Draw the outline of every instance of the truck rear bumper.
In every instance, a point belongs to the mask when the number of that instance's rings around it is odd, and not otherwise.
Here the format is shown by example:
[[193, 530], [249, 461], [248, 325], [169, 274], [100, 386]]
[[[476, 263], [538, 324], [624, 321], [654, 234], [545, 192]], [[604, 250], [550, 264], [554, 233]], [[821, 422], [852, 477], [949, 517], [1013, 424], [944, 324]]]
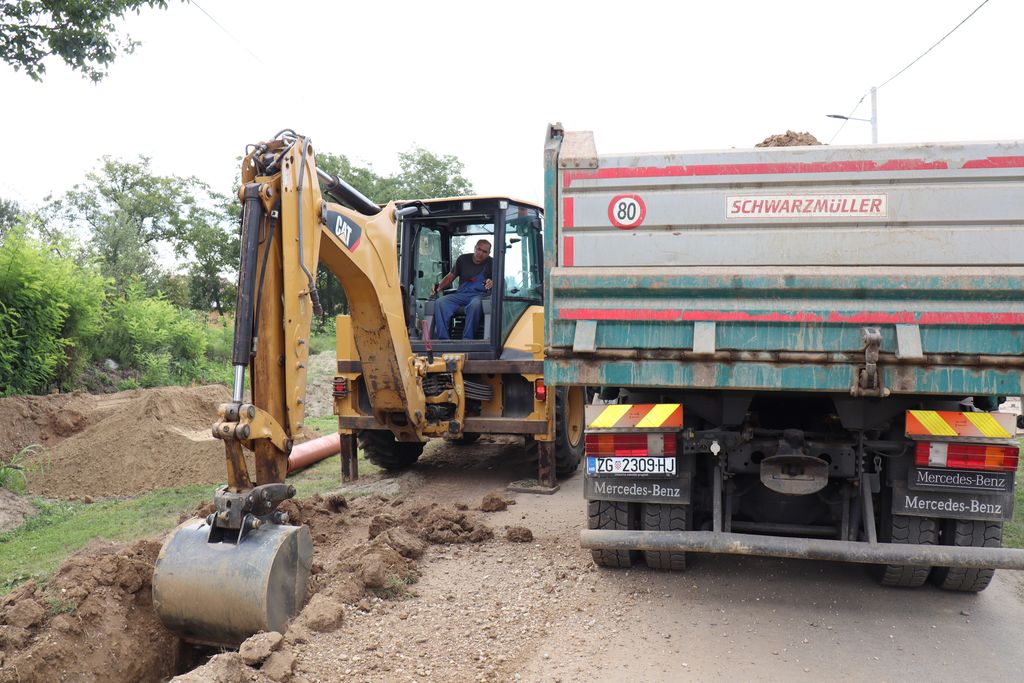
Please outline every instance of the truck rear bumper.
[[586, 549], [637, 550], [668, 552], [699, 552], [838, 561], [872, 564], [1017, 569], [1024, 570], [1024, 549], [878, 543], [773, 536], [705, 531], [630, 531], [585, 529], [580, 532], [581, 546]]

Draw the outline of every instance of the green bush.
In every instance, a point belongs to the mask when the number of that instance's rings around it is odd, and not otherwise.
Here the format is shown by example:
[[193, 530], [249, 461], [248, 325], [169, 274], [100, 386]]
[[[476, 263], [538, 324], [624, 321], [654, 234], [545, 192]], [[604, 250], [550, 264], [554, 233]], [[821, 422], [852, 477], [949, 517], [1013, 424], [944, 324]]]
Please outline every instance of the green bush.
[[78, 264], [55, 248], [28, 237], [23, 230], [15, 230], [8, 234], [0, 247], [0, 395], [44, 392], [55, 385], [68, 389], [79, 370], [91, 355], [92, 343], [102, 325], [105, 280], [92, 268]]
[[138, 371], [140, 384], [147, 387], [189, 383], [201, 379], [208, 363], [205, 354], [207, 346], [207, 335], [204, 322], [198, 313], [179, 308], [161, 297], [146, 297], [140, 287], [129, 287], [124, 294], [110, 301], [107, 326], [103, 333], [100, 348], [104, 355]]
[[231, 364], [234, 335], [233, 317], [222, 316], [217, 320], [208, 322], [205, 329], [207, 341], [206, 356], [210, 362]]

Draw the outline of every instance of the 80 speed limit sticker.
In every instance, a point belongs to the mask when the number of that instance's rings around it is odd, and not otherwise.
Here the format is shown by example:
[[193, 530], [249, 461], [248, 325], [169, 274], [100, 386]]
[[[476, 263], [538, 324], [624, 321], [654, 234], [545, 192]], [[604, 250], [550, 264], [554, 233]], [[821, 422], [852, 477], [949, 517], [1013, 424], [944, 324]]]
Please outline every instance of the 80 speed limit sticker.
[[640, 196], [635, 194], [621, 194], [614, 197], [611, 201], [608, 208], [608, 216], [611, 223], [616, 227], [622, 229], [633, 229], [642, 224], [646, 215], [646, 205]]

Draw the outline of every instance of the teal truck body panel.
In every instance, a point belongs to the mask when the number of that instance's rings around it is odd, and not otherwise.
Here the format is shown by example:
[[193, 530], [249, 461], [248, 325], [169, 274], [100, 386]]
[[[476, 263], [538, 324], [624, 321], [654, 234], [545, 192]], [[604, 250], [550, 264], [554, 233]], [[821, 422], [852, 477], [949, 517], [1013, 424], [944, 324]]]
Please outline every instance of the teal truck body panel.
[[[1024, 144], [939, 145], [862, 148], [788, 148], [600, 157], [585, 134], [569, 134], [560, 141], [549, 139], [545, 168], [547, 274], [546, 371], [549, 383], [745, 390], [851, 392], [865, 363], [864, 328], [877, 330], [878, 371], [885, 395], [1020, 395], [1024, 344]], [[779, 216], [729, 217], [730, 208], [756, 204], [754, 197], [787, 198], [809, 204], [816, 197], [830, 197], [836, 212], [782, 212]], [[618, 197], [642, 202], [643, 222], [631, 227], [616, 226], [612, 214]], [[886, 215], [842, 215], [856, 201], [881, 203]], [[801, 254], [801, 246], [824, 237], [829, 244]]]

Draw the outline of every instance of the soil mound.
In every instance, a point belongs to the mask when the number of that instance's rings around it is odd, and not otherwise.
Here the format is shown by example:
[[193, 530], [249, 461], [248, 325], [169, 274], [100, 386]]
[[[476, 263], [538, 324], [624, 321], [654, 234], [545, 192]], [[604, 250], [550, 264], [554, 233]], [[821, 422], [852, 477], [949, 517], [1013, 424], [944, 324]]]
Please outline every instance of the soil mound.
[[96, 397], [80, 392], [42, 396], [14, 396], [0, 399], [0, 457], [9, 458], [27, 446], [36, 444], [49, 447], [86, 428], [91, 421], [114, 410], [121, 403], [130, 403], [139, 392], [135, 391], [101, 397]]
[[786, 133], [770, 136], [760, 143], [756, 144], [755, 147], [778, 147], [823, 145], [815, 136], [807, 132], [797, 132], [787, 129]]
[[482, 512], [493, 512], [505, 510], [509, 504], [515, 502], [504, 498], [500, 493], [487, 493], [482, 499], [479, 508]]
[[112, 395], [122, 399], [111, 407], [108, 396], [105, 409], [93, 411], [84, 421], [87, 426], [56, 444], [42, 456], [43, 472], [29, 475], [29, 488], [34, 493], [58, 497], [84, 496], [103, 497], [136, 495], [153, 489], [191, 484], [222, 482], [226, 476], [222, 443], [210, 434], [219, 404], [230, 400], [228, 390], [219, 384], [194, 388], [169, 387]]
[[160, 546], [158, 542], [146, 540], [122, 548], [112, 545], [93, 545], [71, 557], [44, 587], [31, 581], [0, 599], [0, 683], [64, 680], [72, 671], [78, 680], [98, 682], [145, 681], [161, 680], [173, 675], [177, 657], [177, 641], [160, 623], [152, 609], [151, 582], [153, 568]]
[[[161, 542], [149, 539], [126, 546], [96, 544], [71, 557], [43, 587], [31, 581], [0, 599], [0, 683], [63, 680], [72, 671], [77, 680], [105, 683], [166, 680], [181, 670], [188, 652], [174, 635], [163, 628], [152, 608], [151, 587], [153, 568]], [[307, 524], [316, 542], [307, 605], [286, 630], [283, 643], [276, 639], [265, 648], [266, 657], [253, 655], [257, 641], [246, 650], [250, 663], [237, 653], [223, 654], [176, 680], [184, 681], [293, 681], [296, 658], [290, 646], [307, 642], [312, 633], [334, 631], [344, 623], [347, 611], [371, 612], [380, 601], [406, 598], [419, 575], [419, 562], [429, 543], [478, 542], [493, 537], [493, 531], [469, 512], [450, 505], [413, 505], [375, 495], [347, 501], [339, 495], [316, 496], [283, 504], [293, 522]], [[387, 509], [393, 523], [368, 540], [368, 523]], [[148, 409], [189, 411], [167, 400], [156, 406], [140, 404], [137, 414], [146, 415]], [[202, 409], [200, 419], [209, 420]]]
[[445, 505], [443, 506], [431, 506], [425, 510], [422, 520], [418, 526], [420, 535], [423, 539], [431, 543], [438, 544], [478, 543], [493, 537], [493, 530], [469, 513], [459, 510], [453, 506]]

